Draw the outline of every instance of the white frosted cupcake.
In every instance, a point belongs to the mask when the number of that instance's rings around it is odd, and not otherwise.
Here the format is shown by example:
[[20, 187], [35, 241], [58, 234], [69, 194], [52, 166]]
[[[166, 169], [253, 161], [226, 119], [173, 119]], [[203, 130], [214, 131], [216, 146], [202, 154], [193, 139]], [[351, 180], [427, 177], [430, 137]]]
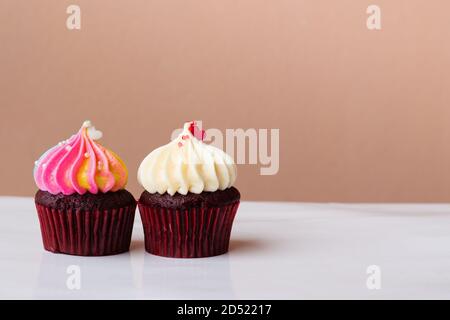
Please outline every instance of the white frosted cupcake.
[[168, 144], [154, 150], [143, 160], [138, 170], [138, 181], [145, 189], [140, 198], [138, 204], [144, 230], [146, 251], [152, 254], [169, 257], [186, 258], [205, 257], [218, 255], [228, 252], [232, 224], [240, 202], [240, 193], [233, 185], [236, 179], [237, 171], [236, 166], [232, 158], [220, 149], [203, 143], [205, 133], [196, 126], [194, 122], [187, 122], [179, 136]]

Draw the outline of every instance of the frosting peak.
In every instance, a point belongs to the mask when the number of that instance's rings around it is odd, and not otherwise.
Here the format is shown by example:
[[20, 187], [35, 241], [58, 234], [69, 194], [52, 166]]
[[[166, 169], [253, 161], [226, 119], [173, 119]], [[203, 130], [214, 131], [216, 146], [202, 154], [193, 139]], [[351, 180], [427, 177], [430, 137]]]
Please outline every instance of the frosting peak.
[[34, 175], [35, 182], [40, 190], [49, 192], [53, 194], [61, 193], [68, 195], [75, 193], [82, 194], [89, 192], [94, 194], [101, 192], [116, 191], [125, 187], [127, 181], [128, 173], [127, 169], [120, 157], [110, 150], [105, 148], [96, 141], [102, 137], [102, 132], [95, 129], [90, 121], [85, 121], [82, 125], [78, 133], [50, 149], [41, 156], [39, 160], [35, 162]]
[[142, 162], [138, 170], [137, 178], [140, 184], [150, 193], [158, 193], [162, 194], [167, 192], [171, 195], [178, 193], [185, 195], [189, 192], [198, 194], [204, 191], [210, 191], [223, 190], [232, 186], [236, 180], [237, 172], [236, 166], [232, 158], [220, 149], [203, 143], [205, 136], [204, 130], [200, 130], [194, 122], [187, 122], [179, 136], [168, 144], [158, 148], [151, 152]]

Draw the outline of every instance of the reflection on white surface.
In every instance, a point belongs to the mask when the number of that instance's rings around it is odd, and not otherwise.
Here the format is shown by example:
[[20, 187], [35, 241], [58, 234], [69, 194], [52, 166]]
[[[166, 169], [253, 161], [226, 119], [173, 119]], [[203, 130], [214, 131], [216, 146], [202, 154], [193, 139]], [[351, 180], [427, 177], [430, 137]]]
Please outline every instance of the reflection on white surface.
[[197, 296], [207, 296], [211, 299], [216, 299], [227, 298], [231, 299], [236, 298], [233, 291], [230, 275], [229, 259], [228, 255], [223, 255], [215, 257], [192, 259], [174, 259], [145, 254], [144, 258], [143, 277], [143, 298], [148, 299], [191, 299]]
[[[33, 296], [34, 299], [50, 299], [56, 297], [60, 299], [82, 299], [87, 296], [91, 298], [98, 299], [105, 297], [116, 299], [123, 299], [132, 298], [129, 293], [132, 293], [134, 288], [130, 258], [130, 253], [124, 253], [116, 256], [96, 257], [83, 257], [50, 253], [51, 252], [42, 252], [41, 261], [36, 285]], [[67, 283], [74, 276], [79, 276], [79, 288], [68, 285]], [[79, 269], [79, 273], [71, 272], [70, 266], [75, 266]]]
[[[150, 255], [144, 251], [142, 225], [137, 214], [130, 253], [106, 257], [81, 257], [50, 253], [43, 250], [39, 227], [32, 198], [0, 197], [0, 298], [45, 299], [271, 299], [349, 298], [354, 299], [400, 299], [421, 298], [450, 299], [450, 205], [424, 205], [402, 204], [395, 205], [266, 203], [242, 203], [233, 228], [229, 253], [215, 257], [195, 259], [173, 259]], [[369, 290], [366, 285], [368, 275], [366, 271], [369, 265], [378, 265], [381, 271], [381, 290]], [[81, 290], [71, 290], [66, 286], [68, 265], [78, 265], [81, 271]]]

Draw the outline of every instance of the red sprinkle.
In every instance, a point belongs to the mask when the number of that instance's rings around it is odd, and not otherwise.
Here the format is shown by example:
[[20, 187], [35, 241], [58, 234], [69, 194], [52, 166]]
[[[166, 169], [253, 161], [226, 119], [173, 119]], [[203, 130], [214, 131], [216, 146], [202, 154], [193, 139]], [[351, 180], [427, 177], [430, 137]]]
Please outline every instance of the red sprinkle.
[[192, 121], [190, 124], [189, 129], [193, 136], [202, 141], [205, 139], [206, 134], [205, 130], [200, 130], [200, 128], [196, 125], [195, 121]]
[[182, 147], [183, 145], [183, 143], [182, 142], [178, 142], [178, 147]]
[[182, 139], [185, 140], [189, 139], [189, 136], [188, 135], [184, 135], [183, 134]]

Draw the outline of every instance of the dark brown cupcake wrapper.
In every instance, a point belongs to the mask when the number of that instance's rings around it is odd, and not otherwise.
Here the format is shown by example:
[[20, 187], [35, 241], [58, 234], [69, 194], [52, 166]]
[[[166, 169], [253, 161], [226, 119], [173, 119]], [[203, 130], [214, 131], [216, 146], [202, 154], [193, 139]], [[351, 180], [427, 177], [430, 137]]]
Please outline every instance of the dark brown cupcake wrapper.
[[166, 257], [185, 258], [194, 258], [214, 256], [226, 253], [228, 249], [232, 226], [239, 204], [239, 200], [229, 205], [221, 207], [209, 207], [203, 208], [197, 207], [185, 209], [172, 209], [157, 207], [153, 207], [139, 203], [138, 205], [143, 225], [146, 251], [153, 254]]
[[57, 253], [64, 253], [73, 255], [88, 256], [99, 256], [116, 254], [128, 251], [130, 245], [136, 205], [106, 210], [82, 211], [84, 210], [63, 210], [53, 209], [36, 203], [36, 207], [39, 219], [44, 248], [49, 251]]

